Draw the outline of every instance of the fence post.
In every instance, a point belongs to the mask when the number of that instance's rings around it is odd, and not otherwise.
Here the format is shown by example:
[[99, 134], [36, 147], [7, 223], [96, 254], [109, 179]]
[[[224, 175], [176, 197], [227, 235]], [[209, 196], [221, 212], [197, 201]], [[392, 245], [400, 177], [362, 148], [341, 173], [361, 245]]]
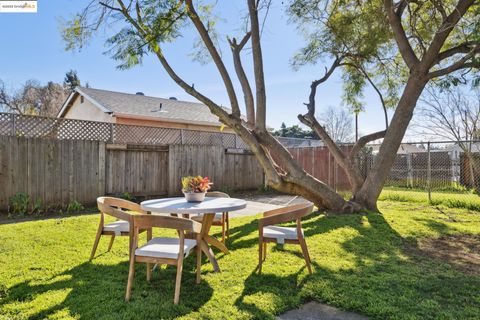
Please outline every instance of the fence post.
[[412, 187], [413, 189], [413, 172], [412, 159], [412, 155], [411, 153], [407, 153], [406, 155], [407, 167], [407, 187]]
[[338, 185], [337, 187], [338, 181], [338, 165], [335, 159], [334, 160], [334, 183], [335, 189], [334, 189], [336, 193], [338, 190]]
[[430, 142], [428, 142], [427, 145], [428, 158], [427, 159], [427, 183], [428, 201], [430, 205], [432, 203], [431, 198], [431, 149]]
[[12, 128], [12, 136], [16, 136], [16, 118], [14, 113], [11, 114]]
[[114, 143], [114, 123], [110, 123], [110, 143]]
[[183, 129], [180, 129], [181, 140], [181, 144], [183, 145], [185, 144], [184, 131]]

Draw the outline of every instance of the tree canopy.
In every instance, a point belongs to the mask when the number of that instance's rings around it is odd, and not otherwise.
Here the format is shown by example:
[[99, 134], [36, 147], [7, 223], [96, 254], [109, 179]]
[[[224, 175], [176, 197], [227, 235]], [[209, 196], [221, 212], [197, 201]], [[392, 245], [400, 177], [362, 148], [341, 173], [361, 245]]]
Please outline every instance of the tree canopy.
[[81, 82], [79, 78], [76, 70], [71, 70], [66, 73], [63, 83], [63, 85], [66, 91], [69, 93], [73, 92], [75, 89], [77, 87], [81, 85]]
[[314, 134], [312, 130], [306, 130], [301, 127], [298, 125], [294, 125], [287, 127], [285, 123], [282, 123], [280, 129], [273, 131], [273, 134], [276, 136], [283, 137], [298, 138], [313, 139], [317, 139], [316, 135]]
[[67, 94], [62, 85], [51, 81], [44, 85], [36, 80], [29, 80], [17, 88], [8, 88], [6, 84], [0, 79], [0, 109], [10, 112], [29, 115], [52, 116], [56, 116], [66, 98]]

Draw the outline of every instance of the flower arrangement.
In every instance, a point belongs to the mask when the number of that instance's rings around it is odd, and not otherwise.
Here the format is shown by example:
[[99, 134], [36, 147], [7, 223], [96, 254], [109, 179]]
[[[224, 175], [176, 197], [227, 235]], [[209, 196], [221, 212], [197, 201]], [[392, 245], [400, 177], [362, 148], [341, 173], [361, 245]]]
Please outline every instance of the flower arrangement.
[[182, 178], [182, 191], [185, 193], [203, 193], [207, 191], [211, 188], [212, 183], [210, 181], [208, 177], [196, 176], [195, 177], [191, 176], [186, 176]]
[[202, 202], [205, 198], [205, 194], [210, 188], [212, 184], [208, 177], [196, 176], [195, 177], [191, 176], [186, 176], [182, 178], [182, 190], [186, 198], [187, 202]]

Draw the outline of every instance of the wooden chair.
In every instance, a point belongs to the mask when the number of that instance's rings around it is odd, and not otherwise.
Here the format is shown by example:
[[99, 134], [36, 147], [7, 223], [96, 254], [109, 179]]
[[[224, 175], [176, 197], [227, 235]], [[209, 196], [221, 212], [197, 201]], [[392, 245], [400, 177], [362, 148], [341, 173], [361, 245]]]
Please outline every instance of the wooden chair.
[[[259, 259], [258, 270], [260, 274], [262, 270], [262, 264], [266, 257], [267, 243], [272, 242], [281, 244], [285, 243], [294, 244], [300, 244], [302, 251], [309, 273], [312, 273], [310, 257], [303, 233], [301, 222], [302, 217], [306, 216], [312, 213], [313, 209], [313, 204], [298, 204], [265, 212], [258, 222], [259, 226]], [[291, 228], [278, 226], [276, 224], [284, 223], [296, 220], [296, 227]]]
[[[212, 223], [212, 226], [221, 226], [222, 228], [222, 243], [225, 243], [225, 239], [228, 238], [229, 234], [229, 214], [228, 212], [224, 212], [222, 213], [217, 213], [215, 214], [215, 218]], [[207, 192], [206, 197], [212, 197], [229, 198], [231, 197], [227, 194], [222, 192], [216, 191], [212, 191], [214, 192]], [[202, 222], [202, 217], [200, 216], [195, 216], [197, 217], [192, 217], [192, 219], [198, 222]]]
[[[129, 302], [135, 271], [135, 262], [142, 262], [147, 264], [147, 281], [151, 280], [152, 264], [164, 264], [173, 265], [177, 267], [176, 281], [174, 297], [174, 304], [178, 304], [179, 300], [183, 263], [184, 258], [186, 258], [195, 247], [196, 249], [196, 284], [200, 283], [201, 271], [201, 248], [200, 244], [202, 240], [201, 232], [202, 226], [200, 223], [189, 219], [167, 216], [162, 216], [143, 214], [133, 216], [133, 226], [134, 224], [132, 254], [130, 258], [130, 265], [125, 299]], [[172, 229], [176, 229], [180, 238], [171, 238], [157, 237], [152, 239], [150, 234], [148, 241], [145, 245], [138, 247], [138, 236], [141, 229], [144, 228], [148, 229], [154, 227]], [[195, 239], [189, 239], [185, 238], [185, 232], [189, 232], [195, 236]]]
[[[100, 239], [102, 235], [107, 235], [111, 236], [110, 242], [107, 250], [110, 251], [116, 236], [129, 236], [129, 253], [131, 253], [132, 239], [133, 232], [132, 217], [137, 213], [145, 213], [138, 204], [122, 199], [110, 197], [100, 197], [97, 199], [97, 203], [100, 213], [100, 221], [93, 247], [91, 252], [90, 261], [94, 258]], [[105, 224], [105, 215], [109, 215], [119, 219], [116, 221], [111, 223]], [[151, 234], [151, 230], [141, 230], [141, 232], [147, 231]]]

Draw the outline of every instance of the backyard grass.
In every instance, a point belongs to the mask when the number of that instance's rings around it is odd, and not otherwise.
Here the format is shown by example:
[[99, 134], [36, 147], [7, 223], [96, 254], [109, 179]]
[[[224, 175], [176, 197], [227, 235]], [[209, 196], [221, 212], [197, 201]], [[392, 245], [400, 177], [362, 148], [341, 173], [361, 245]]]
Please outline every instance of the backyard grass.
[[123, 301], [127, 275], [127, 238], [117, 239], [111, 252], [105, 253], [108, 243], [108, 239], [102, 239], [96, 259], [90, 263], [88, 259], [98, 222], [98, 214], [0, 225], [0, 319], [159, 319], [179, 317], [186, 319], [268, 319], [310, 300], [321, 301], [346, 310], [352, 310], [376, 319], [478, 319], [480, 312], [480, 273], [466, 271], [459, 266], [425, 254], [420, 247], [423, 239], [468, 234], [478, 240], [480, 232], [480, 214], [469, 210], [443, 207], [435, 208], [416, 203], [382, 201], [379, 205], [382, 214], [331, 216], [316, 214], [304, 221], [305, 234], [314, 264], [314, 275], [308, 275], [298, 246], [287, 245], [283, 248], [270, 245], [262, 276], [256, 273], [258, 232], [255, 217], [232, 219], [231, 234], [228, 246], [232, 250], [229, 255], [217, 254], [222, 273], [214, 273], [210, 264], [204, 261], [201, 285], [195, 285], [194, 256], [188, 258], [185, 265], [179, 306], [173, 306], [173, 297], [175, 268], [155, 270], [151, 284], [145, 281], [145, 266], [138, 263], [132, 299], [128, 304]]
[[[472, 210], [480, 211], [480, 196], [474, 193], [467, 191], [433, 191], [431, 194], [431, 205], [439, 205], [451, 208], [462, 208]], [[390, 201], [411, 202], [428, 204], [429, 200], [427, 191], [418, 189], [409, 189], [403, 188], [387, 187], [382, 190], [379, 200]]]

